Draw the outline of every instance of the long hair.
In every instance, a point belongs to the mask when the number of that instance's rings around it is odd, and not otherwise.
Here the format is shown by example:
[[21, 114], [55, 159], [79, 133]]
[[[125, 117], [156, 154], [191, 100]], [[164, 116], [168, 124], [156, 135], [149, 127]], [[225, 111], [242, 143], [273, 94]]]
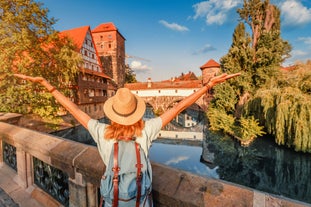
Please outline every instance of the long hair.
[[107, 126], [104, 137], [107, 139], [122, 139], [124, 136], [124, 138], [139, 137], [142, 135], [142, 131], [144, 127], [144, 122], [142, 119], [132, 125], [126, 126], [128, 125], [122, 125], [115, 122], [111, 121], [111, 125]]

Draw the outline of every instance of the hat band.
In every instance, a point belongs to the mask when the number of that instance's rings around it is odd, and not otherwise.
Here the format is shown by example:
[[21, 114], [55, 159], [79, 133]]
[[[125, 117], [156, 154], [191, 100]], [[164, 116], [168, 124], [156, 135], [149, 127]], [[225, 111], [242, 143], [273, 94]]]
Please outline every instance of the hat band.
[[112, 104], [112, 110], [118, 115], [123, 117], [127, 117], [131, 115], [136, 111], [137, 107], [137, 100], [135, 96], [135, 108], [134, 108], [132, 112], [131, 110], [131, 112], [126, 114], [122, 114], [115, 110], [114, 106]]

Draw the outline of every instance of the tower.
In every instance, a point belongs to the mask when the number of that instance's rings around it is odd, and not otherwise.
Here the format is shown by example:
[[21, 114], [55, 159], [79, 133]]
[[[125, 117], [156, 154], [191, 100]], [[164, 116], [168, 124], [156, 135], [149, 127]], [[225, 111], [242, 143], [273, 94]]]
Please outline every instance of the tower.
[[220, 64], [215, 61], [212, 59], [210, 59], [210, 60], [200, 67], [200, 68], [202, 72], [202, 84], [204, 85], [212, 78], [217, 75], [220, 71]]
[[125, 39], [115, 26], [112, 22], [106, 23], [101, 24], [91, 31], [92, 33], [97, 50], [101, 60], [104, 66], [105, 72], [107, 75], [111, 76], [118, 86], [119, 87], [123, 87], [125, 82]]

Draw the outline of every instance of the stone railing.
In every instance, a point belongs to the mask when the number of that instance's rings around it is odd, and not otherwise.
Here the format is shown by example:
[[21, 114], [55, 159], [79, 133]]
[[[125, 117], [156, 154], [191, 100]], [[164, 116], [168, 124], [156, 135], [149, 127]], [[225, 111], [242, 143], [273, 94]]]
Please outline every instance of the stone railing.
[[[41, 133], [12, 125], [0, 122], [0, 164], [5, 163], [4, 151], [12, 148], [10, 156], [16, 156], [16, 172], [19, 184], [25, 188], [33, 189], [31, 195], [43, 205], [51, 207], [58, 206], [87, 207], [93, 207], [98, 206], [99, 196], [98, 190], [100, 179], [105, 169], [105, 167], [97, 151], [96, 147], [90, 146], [56, 137], [48, 134]], [[185, 206], [189, 207], [202, 206], [224, 206], [228, 207], [233, 206], [252, 206], [256, 207], [265, 206], [290, 206], [295, 207], [308, 205], [306, 204], [281, 198], [260, 192], [251, 189], [214, 179], [204, 178], [193, 174], [178, 170], [156, 163], [152, 163], [153, 169], [153, 195], [155, 206]], [[45, 173], [52, 173], [56, 174], [53, 179], [61, 178], [66, 179], [67, 189], [59, 188], [58, 196], [63, 197], [68, 196], [68, 200], [62, 203], [62, 198], [58, 199], [47, 190], [43, 190], [36, 180]], [[42, 163], [47, 166], [45, 171], [43, 170]], [[65, 176], [61, 175], [61, 171]]]

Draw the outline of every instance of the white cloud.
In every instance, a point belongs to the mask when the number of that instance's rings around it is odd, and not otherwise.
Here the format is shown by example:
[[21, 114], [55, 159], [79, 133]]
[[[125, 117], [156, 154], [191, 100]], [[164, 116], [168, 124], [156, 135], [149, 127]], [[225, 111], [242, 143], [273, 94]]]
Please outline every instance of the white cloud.
[[185, 31], [189, 31], [189, 29], [187, 27], [179, 25], [180, 24], [172, 23], [168, 23], [168, 22], [164, 20], [160, 20], [159, 23], [172, 30], [177, 31], [181, 31], [181, 32]]
[[303, 25], [309, 23], [311, 23], [311, 8], [308, 8], [303, 5], [300, 1], [296, 0], [286, 0], [282, 3], [281, 3], [280, 7], [282, 14], [282, 16], [284, 20], [284, 24], [287, 25]]
[[229, 11], [236, 8], [239, 5], [243, 3], [241, 0], [207, 0], [209, 1], [204, 1], [193, 5], [194, 11], [195, 9], [195, 14], [193, 18], [196, 19], [200, 17], [202, 17], [206, 18], [206, 23], [209, 25], [214, 24], [221, 25], [227, 20], [228, 16], [227, 16]]
[[189, 157], [187, 156], [178, 156], [180, 157], [172, 158], [172, 159], [165, 162], [166, 165], [175, 164], [177, 164], [181, 162], [189, 159]]
[[308, 55], [308, 52], [300, 50], [292, 50], [291, 53], [293, 59], [296, 59], [300, 57], [304, 57], [304, 56]]
[[130, 64], [130, 68], [136, 72], [137, 73], [139, 73], [150, 72], [148, 71], [152, 70], [152, 68], [148, 66], [143, 64], [139, 61], [132, 61]]
[[311, 45], [311, 37], [299, 37], [298, 40], [304, 42], [306, 44]]

